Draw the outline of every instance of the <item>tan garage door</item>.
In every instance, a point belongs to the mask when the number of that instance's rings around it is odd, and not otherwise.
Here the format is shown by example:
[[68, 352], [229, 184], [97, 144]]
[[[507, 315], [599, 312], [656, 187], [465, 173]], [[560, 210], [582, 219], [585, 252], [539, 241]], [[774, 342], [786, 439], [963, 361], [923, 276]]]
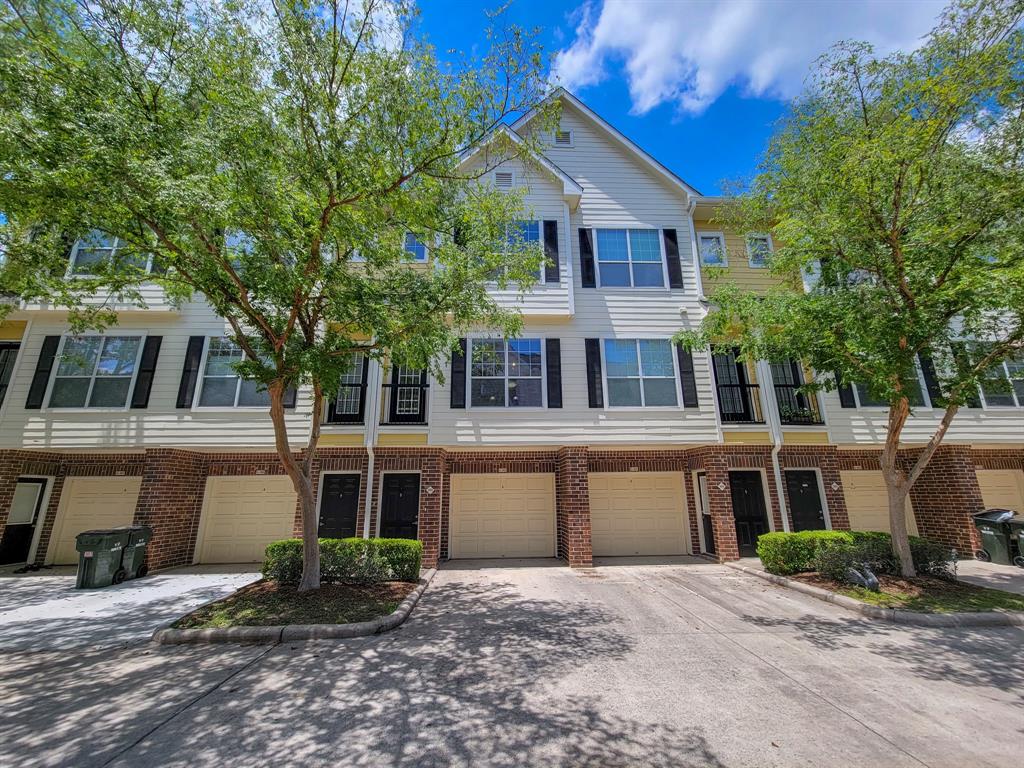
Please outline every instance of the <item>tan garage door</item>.
[[468, 474], [451, 476], [450, 523], [450, 558], [551, 557], [556, 555], [554, 475], [549, 474]]
[[1024, 514], [1024, 470], [976, 470], [985, 508], [991, 508], [995, 507], [1011, 509]]
[[[852, 530], [890, 531], [887, 493], [884, 479], [880, 471], [866, 470], [847, 470], [840, 473], [843, 486], [845, 501]], [[919, 535], [909, 497], [906, 505], [908, 530], [911, 535]]]
[[132, 524], [142, 479], [138, 477], [108, 478], [94, 478], [72, 477], [65, 481], [46, 561], [55, 564], [77, 564], [78, 558], [75, 543], [77, 534], [87, 530], [124, 526]]
[[682, 476], [678, 473], [620, 473], [593, 473], [589, 475], [589, 483], [593, 555], [598, 556], [661, 555], [686, 554], [686, 515]]
[[202, 520], [196, 550], [198, 563], [231, 563], [258, 562], [263, 560], [265, 547], [273, 541], [292, 537], [296, 510], [296, 496], [290, 479], [285, 476], [242, 476], [238, 477], [211, 477], [207, 481]]

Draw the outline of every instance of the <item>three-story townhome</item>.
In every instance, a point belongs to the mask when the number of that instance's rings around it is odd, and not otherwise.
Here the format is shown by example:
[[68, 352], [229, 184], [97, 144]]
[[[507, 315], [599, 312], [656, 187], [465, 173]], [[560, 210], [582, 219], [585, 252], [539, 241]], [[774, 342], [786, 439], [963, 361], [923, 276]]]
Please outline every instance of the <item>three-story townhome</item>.
[[[518, 305], [524, 320], [518, 339], [503, 339], [481, 330], [462, 339], [441, 383], [420, 372], [357, 358], [322, 412], [314, 415], [308, 393], [298, 392], [289, 407], [289, 432], [299, 448], [315, 418], [323, 431], [314, 465], [320, 536], [419, 537], [427, 566], [446, 558], [559, 557], [578, 567], [599, 556], [709, 554], [726, 560], [749, 554], [760, 532], [821, 527], [884, 527], [877, 458], [885, 417], [853, 386], [811, 396], [800, 388], [814, 373], [797, 361], [740, 362], [727, 347], [689, 354], [670, 343], [677, 330], [698, 325], [708, 309], [705, 294], [719, 274], [754, 287], [774, 281], [763, 266], [773, 247], [768, 234], [722, 232], [711, 222], [721, 200], [700, 195], [569, 93], [557, 91], [562, 108], [558, 130], [538, 137], [546, 149], [534, 163], [509, 162], [487, 172], [486, 184], [523, 191], [526, 206], [514, 236], [540, 244], [548, 260], [527, 293], [494, 290], [497, 300]], [[0, 562], [74, 563], [74, 536], [84, 529], [140, 522], [154, 527], [150, 566], [259, 561], [267, 542], [298, 533], [295, 493], [275, 454], [265, 394], [233, 372], [240, 355], [224, 324], [201, 299], [172, 309], [153, 285], [146, 310], [122, 306], [118, 324], [104, 332], [72, 336], [64, 314], [44, 305], [22, 307], [0, 326]], [[970, 549], [967, 513], [994, 503], [1024, 506], [1023, 391], [1010, 404], [993, 398], [955, 424], [952, 439], [912, 495], [917, 531]], [[90, 234], [69, 253], [69, 275], [87, 274], [90, 262], [110, 255], [118, 241]], [[409, 233], [405, 245], [414, 261], [429, 269], [430, 246]], [[502, 130], [512, 141], [535, 130], [533, 114]], [[914, 416], [924, 429], [938, 417], [925, 406]], [[464, 159], [468, 169], [484, 162], [477, 152]]]

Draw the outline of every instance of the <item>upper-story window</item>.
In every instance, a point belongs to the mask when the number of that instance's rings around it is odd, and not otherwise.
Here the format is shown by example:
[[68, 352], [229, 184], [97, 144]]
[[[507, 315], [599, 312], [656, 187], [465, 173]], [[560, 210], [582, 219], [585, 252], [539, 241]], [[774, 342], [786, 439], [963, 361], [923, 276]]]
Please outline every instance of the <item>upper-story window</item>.
[[470, 404], [474, 407], [543, 407], [543, 374], [542, 345], [540, 339], [470, 339]]
[[201, 407], [231, 408], [236, 407], [267, 408], [270, 403], [269, 392], [255, 381], [241, 378], [234, 366], [243, 361], [245, 356], [241, 348], [228, 337], [210, 337], [207, 341], [206, 353], [197, 405]]
[[[890, 405], [888, 401], [872, 395], [867, 386], [855, 381], [853, 388], [857, 398], [858, 407], [877, 407], [888, 408]], [[913, 377], [904, 382], [904, 391], [912, 407], [923, 407], [925, 403], [923, 393], [923, 387], [918, 377]]]
[[349, 365], [345, 373], [340, 376], [339, 386], [334, 406], [335, 414], [353, 416], [361, 413], [365, 387], [364, 368], [367, 363], [365, 355], [351, 352], [348, 356]]
[[747, 236], [746, 242], [749, 266], [753, 268], [766, 268], [768, 265], [768, 261], [773, 251], [773, 246], [772, 241], [769, 235], [761, 234], [751, 234]]
[[554, 146], [560, 148], [570, 148], [574, 146], [574, 136], [571, 130], [559, 129], [554, 132], [553, 141]]
[[597, 229], [596, 234], [596, 243], [599, 283], [601, 287], [665, 287], [664, 261], [658, 229]]
[[62, 342], [48, 402], [50, 408], [126, 408], [132, 387], [142, 347], [142, 336], [134, 335], [86, 335], [82, 336], [65, 336]]
[[678, 405], [676, 376], [671, 345], [666, 339], [604, 339], [604, 352], [605, 384], [609, 406], [665, 407]]
[[94, 275], [104, 270], [119, 266], [132, 266], [149, 272], [151, 265], [151, 258], [131, 251], [129, 245], [126, 241], [94, 229], [75, 243], [72, 249], [69, 260], [69, 274], [76, 277], [85, 277]]
[[[1024, 352], [1019, 351], [1016, 355], [993, 366], [988, 372], [988, 377], [982, 381], [980, 389], [986, 407], [1024, 407]], [[975, 345], [980, 348], [984, 345]], [[983, 353], [983, 348], [978, 351]]]
[[723, 233], [709, 233], [703, 232], [698, 234], [698, 244], [701, 263], [707, 266], [727, 266], [727, 255], [725, 245], [725, 239]]
[[411, 256], [414, 261], [426, 261], [427, 255], [427, 245], [414, 234], [408, 231], [405, 236], [404, 247], [405, 252]]

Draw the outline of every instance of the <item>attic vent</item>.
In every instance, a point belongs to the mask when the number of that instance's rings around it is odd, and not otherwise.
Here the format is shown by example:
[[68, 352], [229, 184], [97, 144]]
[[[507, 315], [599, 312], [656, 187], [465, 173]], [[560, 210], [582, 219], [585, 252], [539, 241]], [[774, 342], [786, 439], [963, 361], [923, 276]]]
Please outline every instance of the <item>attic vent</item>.
[[496, 188], [501, 189], [511, 189], [513, 186], [513, 174], [509, 171], [496, 171], [494, 175], [494, 183]]
[[554, 135], [554, 145], [560, 147], [571, 147], [573, 143], [572, 138], [572, 132], [565, 130], [557, 130]]

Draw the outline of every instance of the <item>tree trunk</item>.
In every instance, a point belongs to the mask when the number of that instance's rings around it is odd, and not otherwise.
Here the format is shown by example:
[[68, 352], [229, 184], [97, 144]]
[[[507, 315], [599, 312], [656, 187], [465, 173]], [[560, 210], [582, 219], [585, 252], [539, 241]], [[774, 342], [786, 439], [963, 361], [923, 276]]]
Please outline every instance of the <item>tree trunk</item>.
[[901, 573], [904, 578], [914, 578], [916, 573], [909, 546], [906, 516], [906, 501], [911, 484], [907, 475], [898, 465], [898, 449], [902, 430], [910, 413], [909, 402], [906, 397], [901, 397], [896, 403], [890, 405], [885, 445], [879, 459], [881, 468], [886, 485], [889, 509], [889, 514], [893, 553], [899, 560]]
[[[303, 552], [303, 570], [298, 588], [299, 592], [320, 589], [320, 557], [318, 537], [318, 524], [311, 478], [311, 461], [298, 462], [289, 444], [283, 403], [284, 387], [281, 383], [275, 382], [268, 387], [271, 401], [270, 413], [274, 428], [276, 449], [287, 474], [291, 479], [298, 498], [301, 512]], [[315, 441], [311, 440], [312, 445], [307, 447], [308, 453], [315, 449]]]

